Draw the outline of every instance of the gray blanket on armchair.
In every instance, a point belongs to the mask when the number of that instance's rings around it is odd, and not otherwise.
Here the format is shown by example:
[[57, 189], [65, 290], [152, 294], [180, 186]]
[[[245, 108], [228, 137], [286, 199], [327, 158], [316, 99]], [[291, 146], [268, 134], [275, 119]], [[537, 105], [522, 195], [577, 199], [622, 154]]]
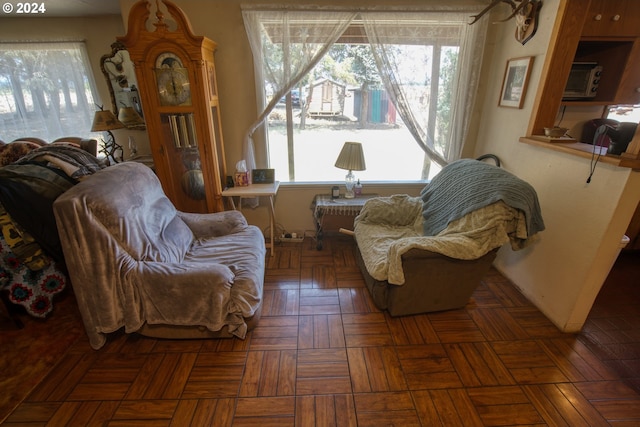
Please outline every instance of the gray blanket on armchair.
[[531, 236], [545, 229], [536, 192], [531, 185], [507, 171], [496, 166], [471, 159], [463, 159], [451, 163], [442, 169], [422, 191], [421, 196], [423, 203], [423, 230], [425, 236], [435, 236], [447, 227], [449, 223], [460, 218], [473, 211], [497, 202], [502, 201], [511, 207], [519, 210], [525, 214], [528, 235]]

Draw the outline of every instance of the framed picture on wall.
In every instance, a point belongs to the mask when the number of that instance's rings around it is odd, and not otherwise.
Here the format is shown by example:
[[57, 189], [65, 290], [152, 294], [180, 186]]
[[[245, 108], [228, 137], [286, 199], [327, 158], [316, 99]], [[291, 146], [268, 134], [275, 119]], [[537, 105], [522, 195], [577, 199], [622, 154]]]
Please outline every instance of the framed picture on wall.
[[533, 56], [527, 57], [513, 58], [508, 60], [505, 71], [502, 86], [499, 102], [498, 106], [516, 108], [520, 109], [523, 105], [531, 69], [531, 65], [533, 61]]

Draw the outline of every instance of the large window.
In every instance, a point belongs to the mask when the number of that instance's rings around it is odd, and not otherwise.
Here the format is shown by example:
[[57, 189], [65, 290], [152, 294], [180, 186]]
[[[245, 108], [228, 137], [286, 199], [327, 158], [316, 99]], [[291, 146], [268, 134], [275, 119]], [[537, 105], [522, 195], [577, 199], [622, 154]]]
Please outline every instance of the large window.
[[[367, 169], [356, 173], [357, 178], [367, 181], [416, 180], [429, 179], [445, 164], [460, 157], [475, 92], [485, 28], [468, 25], [470, 11], [408, 12], [386, 12], [266, 11], [244, 10], [245, 24], [253, 50], [261, 115], [249, 134], [262, 125], [265, 129], [264, 156], [280, 181], [341, 181], [347, 172], [333, 166], [345, 141], [357, 141], [363, 144]], [[258, 150], [263, 148], [259, 141], [253, 141]], [[250, 140], [245, 151], [252, 149]]]
[[73, 42], [59, 42], [57, 43], [0, 43], [0, 139], [9, 142], [21, 137], [38, 137], [47, 141], [51, 141], [63, 136], [89, 136], [95, 108], [95, 86], [89, 68], [84, 44]]
[[[419, 180], [439, 170], [438, 164], [431, 168], [431, 162], [425, 152], [416, 141], [398, 113], [379, 76], [370, 46], [364, 45], [336, 43], [315, 68], [309, 72], [292, 92], [300, 94], [301, 101], [292, 104], [294, 167], [290, 168], [286, 113], [287, 108], [286, 97], [278, 104], [268, 118], [269, 161], [271, 167], [283, 172], [278, 178], [299, 181], [332, 181], [343, 180], [346, 171], [332, 167], [345, 141], [358, 141], [363, 144], [367, 169], [356, 173], [361, 180]], [[447, 61], [438, 64], [437, 71], [441, 79], [432, 87], [440, 89], [435, 94], [431, 94], [432, 67], [434, 46], [390, 45], [396, 52], [398, 71], [405, 74], [404, 90], [415, 113], [425, 118], [433, 113], [436, 124], [439, 116], [447, 116], [449, 100], [444, 98], [451, 90], [447, 88], [446, 75], [454, 71]], [[434, 130], [434, 142], [442, 147], [448, 121], [439, 120], [445, 128]], [[442, 51], [448, 51], [455, 59], [458, 49], [446, 47], [438, 47]]]

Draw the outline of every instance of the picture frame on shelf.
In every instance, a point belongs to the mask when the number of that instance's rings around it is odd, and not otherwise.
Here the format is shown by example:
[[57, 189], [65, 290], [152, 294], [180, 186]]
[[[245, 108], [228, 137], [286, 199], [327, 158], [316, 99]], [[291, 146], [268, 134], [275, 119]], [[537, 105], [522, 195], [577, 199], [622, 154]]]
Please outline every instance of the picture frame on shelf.
[[506, 66], [498, 105], [504, 107], [521, 109], [523, 106], [534, 56], [514, 58], [508, 60]]
[[251, 173], [252, 184], [273, 184], [275, 181], [275, 169], [253, 169]]

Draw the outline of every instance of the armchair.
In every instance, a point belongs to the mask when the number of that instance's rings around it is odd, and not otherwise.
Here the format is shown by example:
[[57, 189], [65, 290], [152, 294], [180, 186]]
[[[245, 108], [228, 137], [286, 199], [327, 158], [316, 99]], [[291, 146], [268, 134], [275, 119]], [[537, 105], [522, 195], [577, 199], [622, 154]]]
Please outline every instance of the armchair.
[[465, 306], [484, 275], [488, 272], [499, 248], [509, 241], [513, 250], [522, 249], [531, 242], [531, 237], [544, 229], [537, 196], [533, 187], [503, 169], [477, 160], [465, 159], [450, 163], [423, 190], [420, 198], [401, 194], [368, 200], [354, 222], [354, 233], [358, 250], [358, 262], [376, 306], [394, 316], [446, 310]]
[[241, 213], [234, 211], [206, 214], [179, 212], [165, 195], [158, 179], [149, 167], [135, 162], [125, 162], [104, 169], [75, 186], [56, 200], [54, 210], [71, 281], [91, 346], [97, 350], [105, 344], [107, 334], [124, 327], [126, 333], [135, 332], [154, 337], [183, 338], [232, 336], [243, 338], [259, 319], [263, 293], [265, 245], [263, 235], [257, 227], [248, 225]]

